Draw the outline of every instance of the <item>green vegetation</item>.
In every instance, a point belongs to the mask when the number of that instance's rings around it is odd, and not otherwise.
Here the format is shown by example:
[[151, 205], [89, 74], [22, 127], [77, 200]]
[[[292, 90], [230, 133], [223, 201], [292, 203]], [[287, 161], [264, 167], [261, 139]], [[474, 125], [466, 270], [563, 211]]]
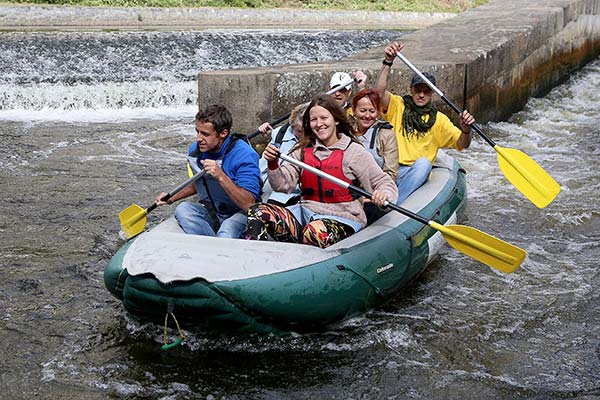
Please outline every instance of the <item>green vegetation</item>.
[[18, 0], [3, 0], [4, 3], [12, 3], [50, 5], [110, 6], [115, 7], [230, 7], [253, 8], [285, 8], [308, 9], [333, 9], [356, 10], [385, 11], [439, 12], [460, 12], [484, 4], [488, 0], [28, 0], [24, 1]]

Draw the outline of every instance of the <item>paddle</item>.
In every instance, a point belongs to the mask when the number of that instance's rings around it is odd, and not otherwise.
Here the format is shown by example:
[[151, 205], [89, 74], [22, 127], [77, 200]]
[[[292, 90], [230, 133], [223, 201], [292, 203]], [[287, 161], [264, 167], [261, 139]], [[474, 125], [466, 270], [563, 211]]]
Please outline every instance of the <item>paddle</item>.
[[[526, 154], [518, 150], [509, 148], [503, 148], [498, 145], [482, 131], [477, 124], [473, 124], [472, 128], [489, 144], [497, 151], [498, 161], [501, 170], [507, 179], [523, 194], [534, 204], [539, 208], [543, 208], [553, 201], [560, 191], [560, 187], [556, 181], [540, 166]], [[450, 100], [402, 54], [399, 52], [395, 55], [415, 73], [455, 111], [460, 114], [462, 111]]]
[[[145, 209], [140, 206], [135, 204], [128, 207], [119, 213], [119, 218], [122, 230], [128, 239], [137, 235], [145, 229], [146, 221], [146, 215], [158, 206], [157, 202]], [[204, 168], [161, 198], [161, 201], [166, 201], [184, 188], [204, 175]]]
[[[457, 250], [491, 267], [506, 273], [512, 273], [518, 268], [526, 256], [526, 252], [522, 249], [471, 227], [460, 225], [450, 225], [446, 226], [423, 217], [395, 204], [387, 203], [386, 206], [426, 225], [440, 232], [450, 245]], [[280, 154], [280, 158], [332, 182], [366, 198], [371, 198], [371, 194], [364, 190], [286, 155]]]
[[[345, 87], [354, 83], [354, 80], [349, 80], [325, 92], [330, 95], [340, 90]], [[289, 118], [291, 114], [291, 111], [285, 115], [269, 123], [273, 127], [274, 127]], [[246, 140], [250, 140], [262, 133], [258, 130], [246, 136]], [[310, 104], [307, 101], [306, 105]]]

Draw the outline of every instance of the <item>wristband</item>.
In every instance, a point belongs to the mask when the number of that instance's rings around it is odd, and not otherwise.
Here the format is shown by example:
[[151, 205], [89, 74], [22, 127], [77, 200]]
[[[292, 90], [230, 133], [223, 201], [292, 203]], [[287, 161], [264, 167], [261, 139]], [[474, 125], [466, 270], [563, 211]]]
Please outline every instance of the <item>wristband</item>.
[[382, 62], [383, 65], [390, 66], [390, 68], [393, 64], [393, 61], [388, 61], [384, 59]]

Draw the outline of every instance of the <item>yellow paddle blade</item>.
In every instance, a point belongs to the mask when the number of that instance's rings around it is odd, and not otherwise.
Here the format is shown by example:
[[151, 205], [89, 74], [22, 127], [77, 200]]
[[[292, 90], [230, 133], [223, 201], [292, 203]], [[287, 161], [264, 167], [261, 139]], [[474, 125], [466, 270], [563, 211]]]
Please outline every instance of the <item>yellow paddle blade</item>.
[[539, 208], [544, 208], [553, 201], [560, 191], [560, 186], [543, 168], [527, 155], [519, 150], [506, 148], [495, 145], [494, 148], [497, 152], [499, 165], [506, 178], [522, 193], [534, 204]]
[[449, 244], [457, 250], [491, 267], [499, 270], [505, 273], [512, 273], [518, 268], [526, 256], [526, 252], [522, 249], [476, 229], [467, 226], [459, 225], [453, 225], [445, 226], [431, 220], [429, 224], [431, 227], [440, 231]]
[[147, 213], [145, 209], [137, 205], [132, 205], [119, 213], [119, 218], [121, 225], [122, 230], [128, 238], [135, 236], [140, 233], [145, 229], [146, 223], [146, 217]]

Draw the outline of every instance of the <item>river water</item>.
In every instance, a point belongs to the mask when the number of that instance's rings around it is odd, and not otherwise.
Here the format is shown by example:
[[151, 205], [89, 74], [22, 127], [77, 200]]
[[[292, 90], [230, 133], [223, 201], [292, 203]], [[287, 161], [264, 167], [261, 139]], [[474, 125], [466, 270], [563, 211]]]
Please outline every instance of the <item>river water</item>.
[[[469, 202], [465, 223], [526, 249], [529, 255], [517, 272], [505, 276], [447, 247], [422, 277], [395, 300], [363, 316], [345, 322], [325, 333], [307, 335], [241, 337], [190, 332], [185, 344], [168, 352], [161, 351], [162, 327], [133, 320], [103, 287], [103, 267], [123, 242], [119, 237], [118, 212], [132, 204], [149, 205], [159, 191], [173, 188], [186, 178], [183, 153], [194, 136], [192, 124], [196, 99], [195, 72], [202, 70], [335, 59], [391, 40], [398, 32], [217, 32], [183, 33], [2, 33], [0, 44], [0, 185], [3, 195], [0, 224], [0, 391], [2, 398], [153, 399], [445, 399], [484, 398], [505, 399], [600, 398], [600, 305], [598, 263], [600, 252], [600, 213], [598, 208], [600, 135], [600, 59], [593, 61], [543, 98], [531, 99], [525, 108], [506, 122], [485, 125], [484, 130], [502, 146], [520, 149], [532, 157], [561, 184], [562, 192], [545, 210], [537, 209], [506, 181], [498, 167], [495, 151], [479, 138], [466, 153], [455, 154], [468, 172]], [[171, 209], [163, 207], [148, 216], [149, 227], [169, 215]]]

